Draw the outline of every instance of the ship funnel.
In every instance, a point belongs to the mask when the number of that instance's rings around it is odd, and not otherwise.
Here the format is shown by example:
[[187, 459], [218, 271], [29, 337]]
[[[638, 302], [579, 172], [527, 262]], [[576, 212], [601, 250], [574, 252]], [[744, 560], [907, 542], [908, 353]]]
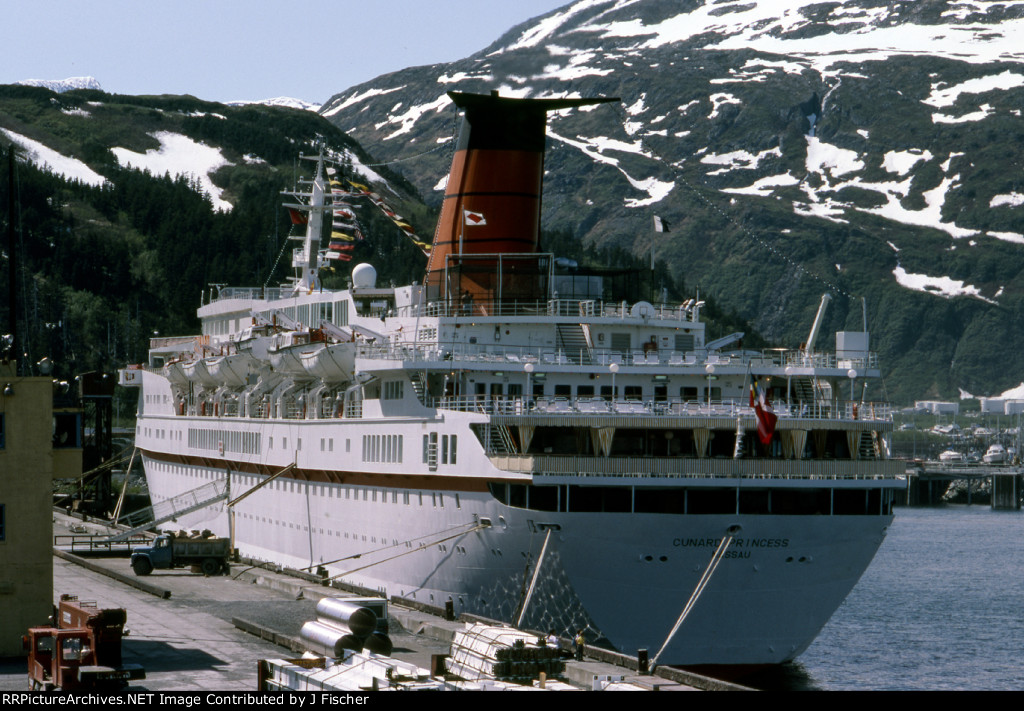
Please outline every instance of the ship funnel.
[[496, 91], [488, 95], [449, 92], [449, 96], [464, 114], [426, 274], [428, 299], [474, 298], [480, 301], [491, 301], [499, 297], [498, 255], [530, 255], [538, 252], [546, 115], [550, 111], [616, 101], [611, 98], [572, 99], [516, 99], [498, 96]]

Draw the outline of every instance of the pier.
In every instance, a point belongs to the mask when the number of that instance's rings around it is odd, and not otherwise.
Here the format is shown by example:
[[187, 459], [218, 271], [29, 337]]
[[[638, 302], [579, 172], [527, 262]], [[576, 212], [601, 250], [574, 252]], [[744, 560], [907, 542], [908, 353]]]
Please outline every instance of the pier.
[[963, 462], [943, 462], [933, 461], [907, 461], [907, 505], [934, 505], [940, 503], [952, 482], [962, 482], [966, 485], [967, 503], [971, 504], [975, 494], [987, 488], [990, 495], [990, 504], [993, 510], [1021, 510], [1022, 485], [1024, 481], [1024, 466]]
[[[186, 569], [162, 570], [141, 578], [133, 575], [127, 558], [111, 554], [124, 551], [136, 541], [109, 542], [111, 530], [100, 521], [86, 521], [54, 511], [54, 596], [66, 591], [107, 606], [125, 607], [132, 635], [124, 642], [125, 660], [145, 666], [148, 678], [129, 687], [128, 691], [256, 691], [258, 682], [257, 661], [298, 657], [305, 648], [297, 633], [304, 622], [316, 618], [315, 603], [322, 595], [345, 596], [343, 591], [325, 586], [311, 575], [236, 564], [230, 576], [196, 576]], [[549, 681], [549, 689], [614, 689], [629, 685], [632, 690], [737, 690], [746, 688], [671, 667], [660, 667], [651, 674], [639, 674], [637, 658], [589, 647], [584, 661], [567, 660], [563, 681]], [[436, 659], [449, 652], [452, 638], [466, 621], [452, 621], [432, 612], [392, 602], [389, 611], [396, 660], [432, 670]], [[25, 689], [25, 659], [13, 658], [0, 662], [0, 691]]]

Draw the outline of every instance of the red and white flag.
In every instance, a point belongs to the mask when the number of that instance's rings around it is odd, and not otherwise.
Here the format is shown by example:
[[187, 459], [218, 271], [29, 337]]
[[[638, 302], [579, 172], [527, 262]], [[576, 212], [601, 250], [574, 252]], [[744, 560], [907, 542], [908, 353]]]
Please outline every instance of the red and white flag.
[[750, 394], [750, 406], [754, 409], [757, 422], [757, 429], [758, 437], [762, 444], [767, 446], [771, 442], [775, 429], [777, 418], [770, 404], [766, 390], [758, 384], [756, 380], [752, 380]]
[[464, 209], [464, 220], [467, 225], [486, 225], [486, 220], [483, 213], [474, 212]]

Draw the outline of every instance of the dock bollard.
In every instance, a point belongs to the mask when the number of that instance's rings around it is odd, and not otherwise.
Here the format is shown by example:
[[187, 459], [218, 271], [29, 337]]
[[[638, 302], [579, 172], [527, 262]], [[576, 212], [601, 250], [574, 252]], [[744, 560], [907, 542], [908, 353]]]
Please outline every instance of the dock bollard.
[[648, 649], [639, 649], [637, 657], [638, 663], [638, 672], [642, 674], [648, 674], [649, 670]]

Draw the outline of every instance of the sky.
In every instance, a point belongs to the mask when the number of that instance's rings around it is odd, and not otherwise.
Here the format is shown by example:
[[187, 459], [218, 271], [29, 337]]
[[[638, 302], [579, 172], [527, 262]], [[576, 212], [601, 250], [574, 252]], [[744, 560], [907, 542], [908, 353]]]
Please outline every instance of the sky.
[[2, 0], [0, 85], [31, 79], [59, 79], [92, 75], [106, 92], [126, 94], [191, 94], [201, 99], [224, 102], [258, 100], [287, 96], [315, 103], [323, 103], [332, 95], [380, 75], [413, 66], [458, 60], [484, 48], [513, 26], [567, 4], [569, 0], [297, 0], [286, 2], [263, 0], [174, 0], [156, 3], [149, 0]]

